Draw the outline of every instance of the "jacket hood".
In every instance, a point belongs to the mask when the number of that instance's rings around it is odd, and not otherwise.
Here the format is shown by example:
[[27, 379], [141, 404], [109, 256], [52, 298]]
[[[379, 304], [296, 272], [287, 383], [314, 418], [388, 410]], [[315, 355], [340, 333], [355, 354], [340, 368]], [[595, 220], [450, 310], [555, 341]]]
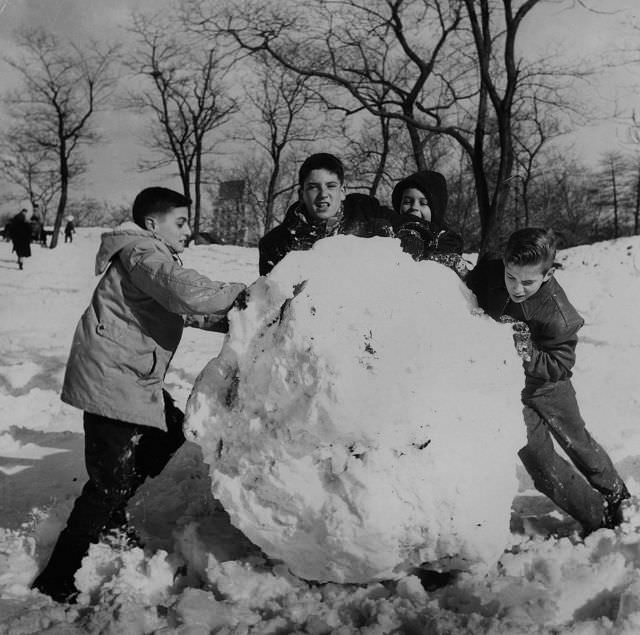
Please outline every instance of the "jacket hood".
[[424, 194], [428, 201], [432, 216], [431, 221], [434, 225], [443, 226], [446, 210], [448, 197], [446, 181], [444, 177], [441, 173], [435, 171], [425, 170], [413, 174], [398, 182], [394, 188], [392, 194], [392, 205], [395, 212], [399, 214], [402, 199], [402, 195], [405, 190], [411, 188], [417, 189]]
[[131, 221], [128, 221], [118, 226], [111, 231], [101, 235], [101, 243], [96, 257], [95, 274], [100, 275], [106, 270], [113, 257], [121, 250], [130, 243], [138, 241], [142, 238], [153, 238], [154, 235]]

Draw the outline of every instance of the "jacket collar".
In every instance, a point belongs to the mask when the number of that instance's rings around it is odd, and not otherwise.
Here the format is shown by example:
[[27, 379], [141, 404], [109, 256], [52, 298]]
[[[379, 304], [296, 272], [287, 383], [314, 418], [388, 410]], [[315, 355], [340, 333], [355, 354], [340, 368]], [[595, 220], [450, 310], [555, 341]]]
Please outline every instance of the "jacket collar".
[[298, 227], [302, 225], [315, 230], [318, 234], [328, 236], [338, 233], [344, 222], [344, 207], [342, 206], [337, 214], [329, 219], [311, 220], [307, 217], [302, 203], [298, 202], [292, 205], [287, 212], [284, 219], [283, 224], [289, 227]]
[[[553, 275], [549, 280], [543, 283], [538, 291], [534, 295], [520, 303], [519, 306], [526, 320], [532, 319], [546, 303], [548, 299], [552, 297], [557, 287], [557, 283]], [[505, 285], [503, 285], [507, 298], [507, 306], [511, 301]]]

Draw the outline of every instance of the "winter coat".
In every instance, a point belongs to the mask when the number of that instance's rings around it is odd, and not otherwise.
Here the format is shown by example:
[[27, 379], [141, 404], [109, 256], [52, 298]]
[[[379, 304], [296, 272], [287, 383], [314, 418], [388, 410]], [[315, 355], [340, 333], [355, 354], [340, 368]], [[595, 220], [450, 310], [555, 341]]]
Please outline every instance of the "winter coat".
[[362, 237], [385, 236], [393, 236], [391, 211], [381, 206], [375, 197], [357, 193], [353, 193], [346, 196], [341, 214], [334, 218], [313, 222], [307, 219], [302, 204], [298, 202], [292, 205], [287, 212], [282, 224], [269, 231], [259, 242], [259, 273], [264, 276], [291, 251], [301, 251], [310, 249], [319, 239], [336, 234], [347, 234]]
[[17, 214], [11, 221], [9, 225], [9, 235], [13, 244], [13, 250], [18, 257], [31, 257], [31, 250], [30, 246], [32, 229], [30, 224], [22, 214]]
[[73, 222], [74, 221], [68, 221], [66, 225], [65, 226], [64, 232], [67, 237], [72, 235], [75, 231], [75, 226]]
[[545, 282], [535, 294], [521, 303], [515, 303], [510, 300], [504, 279], [504, 263], [500, 260], [481, 260], [468, 275], [465, 283], [475, 293], [480, 307], [493, 318], [497, 320], [504, 315], [526, 323], [530, 330], [533, 349], [531, 360], [523, 362], [525, 374], [525, 393], [535, 390], [543, 385], [569, 379], [572, 375], [572, 369], [575, 363], [575, 350], [578, 339], [577, 331], [585, 324], [583, 319], [569, 301], [563, 289], [554, 277]]
[[[404, 250], [411, 254], [416, 260], [428, 259], [435, 254], [461, 254], [463, 249], [463, 241], [461, 236], [445, 226], [445, 219], [448, 197], [446, 181], [443, 175], [438, 172], [425, 170], [413, 174], [403, 179], [396, 184], [392, 193], [392, 205], [395, 212], [394, 233], [400, 238]], [[431, 220], [427, 221], [409, 214], [402, 214], [400, 210], [404, 191], [412, 188], [417, 189], [425, 196], [431, 211]]]
[[404, 250], [412, 254], [417, 261], [427, 259], [434, 254], [462, 254], [463, 242], [460, 235], [448, 229], [412, 215], [410, 214], [396, 215], [393, 228], [395, 234], [401, 241]]
[[36, 242], [40, 241], [41, 234], [43, 226], [42, 223], [36, 216], [32, 216], [30, 220], [31, 232], [31, 240]]
[[169, 364], [182, 336], [184, 314], [217, 314], [222, 320], [245, 285], [213, 281], [191, 269], [183, 268], [177, 256], [160, 237], [129, 222], [103, 235], [96, 259], [96, 275], [104, 273], [95, 290], [90, 304], [82, 316], [76, 329], [63, 382], [62, 400], [87, 412], [118, 420], [164, 429], [163, 381]]

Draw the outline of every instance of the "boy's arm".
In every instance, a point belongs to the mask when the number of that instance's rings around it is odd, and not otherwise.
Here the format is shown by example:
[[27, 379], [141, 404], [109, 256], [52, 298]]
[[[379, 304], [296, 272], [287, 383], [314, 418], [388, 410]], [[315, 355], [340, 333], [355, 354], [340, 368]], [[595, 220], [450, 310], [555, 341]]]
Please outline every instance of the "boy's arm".
[[476, 296], [479, 307], [486, 311], [488, 307], [488, 286], [491, 280], [497, 275], [493, 270], [499, 267], [494, 261], [486, 259], [480, 259], [471, 271], [469, 271], [465, 278], [466, 285]]
[[172, 259], [170, 255], [159, 250], [152, 242], [147, 243], [139, 243], [131, 249], [123, 249], [120, 256], [121, 262], [128, 269], [133, 283], [169, 311], [179, 314], [193, 315], [226, 314], [239, 294], [247, 287], [241, 283], [229, 283], [214, 281], [192, 269], [184, 268]]
[[184, 315], [184, 326], [196, 328], [207, 331], [222, 333], [227, 333], [229, 328], [229, 323], [226, 315], [222, 316], [215, 314], [209, 315]]
[[258, 246], [259, 252], [259, 276], [267, 275], [277, 263], [278, 259], [276, 255], [272, 253], [272, 249], [270, 247], [268, 239], [265, 242], [264, 237], [259, 242]]
[[432, 244], [427, 248], [434, 253], [454, 253], [460, 255], [462, 254], [463, 246], [463, 241], [461, 236], [452, 230], [446, 229], [441, 229], [435, 236]]
[[523, 363], [526, 374], [548, 381], [553, 382], [568, 378], [575, 363], [575, 351], [578, 340], [577, 332], [583, 326], [581, 321], [566, 327], [561, 334], [553, 338], [542, 341], [533, 340], [530, 349], [530, 360]]

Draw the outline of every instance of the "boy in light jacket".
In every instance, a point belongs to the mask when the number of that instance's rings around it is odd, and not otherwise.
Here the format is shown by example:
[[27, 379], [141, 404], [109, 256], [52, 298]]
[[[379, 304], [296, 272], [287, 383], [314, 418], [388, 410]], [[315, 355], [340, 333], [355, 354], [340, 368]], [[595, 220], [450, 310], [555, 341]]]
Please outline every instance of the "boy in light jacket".
[[133, 204], [133, 220], [103, 235], [96, 260], [96, 275], [103, 274], [76, 329], [63, 381], [62, 400], [83, 410], [85, 438], [85, 461], [89, 478], [75, 504], [47, 565], [31, 586], [59, 601], [74, 602], [76, 594], [74, 576], [91, 543], [97, 542], [102, 534], [126, 524], [125, 507], [146, 476], [157, 476], [184, 440], [182, 429], [183, 415], [164, 388], [164, 377], [182, 336], [185, 316], [206, 316], [210, 330], [226, 331], [226, 314], [246, 285], [213, 281], [194, 270], [183, 267], [179, 257], [191, 235], [187, 213], [189, 199], [167, 188], [153, 187], [140, 191]]

